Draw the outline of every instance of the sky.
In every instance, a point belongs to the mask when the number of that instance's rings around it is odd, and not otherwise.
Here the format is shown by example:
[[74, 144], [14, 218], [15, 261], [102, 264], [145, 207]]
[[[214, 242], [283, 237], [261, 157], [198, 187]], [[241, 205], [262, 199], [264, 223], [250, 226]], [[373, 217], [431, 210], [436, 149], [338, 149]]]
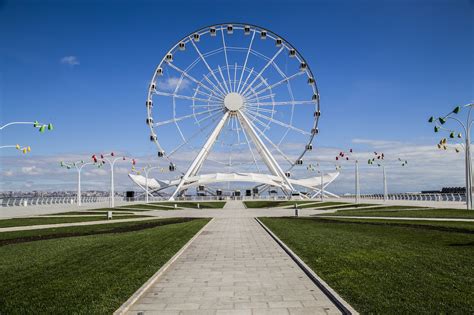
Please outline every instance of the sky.
[[[42, 190], [75, 189], [75, 173], [58, 167], [59, 161], [87, 159], [93, 153], [114, 151], [136, 157], [140, 161], [154, 162], [156, 147], [149, 140], [149, 130], [145, 123], [146, 113], [144, 104], [150, 79], [158, 62], [181, 37], [206, 25], [218, 23], [239, 22], [259, 25], [282, 35], [296, 47], [306, 59], [316, 77], [321, 97], [320, 133], [314, 143], [315, 149], [309, 158], [322, 161], [328, 171], [333, 169], [335, 154], [353, 148], [364, 160], [372, 155], [374, 151], [384, 151], [393, 165], [389, 172], [389, 190], [395, 192], [420, 190], [463, 185], [463, 157], [452, 150], [441, 152], [435, 147], [440, 138], [426, 121], [430, 115], [444, 115], [457, 105], [465, 104], [474, 100], [474, 2], [461, 0], [441, 1], [142, 1], [0, 1], [0, 122], [39, 120], [46, 123], [54, 122], [54, 131], [40, 134], [30, 126], [14, 126], [0, 131], [2, 145], [19, 144], [32, 146], [32, 153], [23, 155], [14, 150], [2, 149], [0, 164], [0, 190]], [[363, 166], [361, 178], [362, 193], [382, 191], [380, 169]], [[105, 169], [90, 169], [86, 172], [83, 190], [103, 188], [109, 177]], [[333, 192], [344, 193], [353, 190], [353, 174], [349, 163], [333, 186]], [[122, 164], [118, 169], [118, 190], [134, 187], [126, 177], [129, 165]], [[403, 169], [395, 162], [399, 157], [409, 160], [409, 167]]]

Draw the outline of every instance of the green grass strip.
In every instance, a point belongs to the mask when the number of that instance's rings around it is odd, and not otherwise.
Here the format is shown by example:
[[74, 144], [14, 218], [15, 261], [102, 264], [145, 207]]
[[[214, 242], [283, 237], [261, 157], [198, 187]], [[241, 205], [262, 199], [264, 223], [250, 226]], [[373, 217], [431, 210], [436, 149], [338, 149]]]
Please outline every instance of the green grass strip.
[[111, 314], [123, 303], [164, 264], [197, 232], [207, 223], [208, 219], [197, 219], [186, 222], [166, 225], [129, 232], [62, 238], [0, 246], [0, 314]]
[[457, 209], [433, 209], [421, 210], [417, 209], [411, 210], [398, 210], [391, 208], [376, 208], [378, 209], [356, 210], [341, 210], [331, 214], [331, 215], [342, 216], [358, 216], [381, 217], [406, 217], [415, 218], [413, 217], [422, 218], [457, 218], [474, 219], [474, 211]]
[[160, 202], [150, 203], [153, 205], [160, 205], [172, 207], [176, 204], [178, 208], [193, 208], [197, 209], [199, 203], [199, 208], [202, 209], [214, 209], [223, 208], [227, 202], [223, 201], [194, 201], [192, 202]]
[[307, 204], [319, 204], [319, 202], [314, 200], [260, 200], [256, 201], [244, 201], [245, 206], [248, 208], [266, 208], [275, 207], [294, 206], [294, 204], [297, 204], [301, 206]]
[[392, 225], [388, 223], [376, 225], [371, 222], [333, 222], [329, 220], [306, 218], [262, 218], [261, 220], [275, 233], [321, 277], [357, 310], [362, 313], [385, 314], [472, 314], [474, 310], [474, 269], [471, 264], [474, 253], [474, 234], [469, 231], [464, 232], [433, 230], [426, 227]]
[[[38, 225], [55, 224], [68, 223], [87, 222], [94, 221], [107, 220], [107, 216], [105, 215], [101, 217], [97, 216], [69, 217], [38, 217], [18, 218], [14, 218], [10, 219], [0, 220], [0, 228], [14, 227], [25, 226]], [[113, 220], [126, 219], [147, 217], [148, 216], [130, 215], [124, 215], [112, 217]]]

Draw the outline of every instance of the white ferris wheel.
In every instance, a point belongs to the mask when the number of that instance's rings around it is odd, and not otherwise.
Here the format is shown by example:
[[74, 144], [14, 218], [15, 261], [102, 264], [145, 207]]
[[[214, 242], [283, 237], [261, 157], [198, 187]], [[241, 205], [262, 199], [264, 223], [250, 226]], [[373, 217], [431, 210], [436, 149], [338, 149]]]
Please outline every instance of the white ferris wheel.
[[[205, 27], [187, 35], [177, 42], [164, 56], [154, 71], [149, 88], [146, 102], [147, 114], [146, 121], [150, 129], [150, 140], [156, 144], [159, 158], [167, 162], [168, 171], [178, 173], [174, 179], [154, 181], [154, 190], [160, 190], [172, 187], [171, 200], [191, 187], [226, 182], [256, 182], [262, 190], [277, 186], [287, 195], [296, 194], [299, 186], [316, 191], [319, 181], [313, 182], [310, 178], [296, 179], [291, 176], [293, 168], [304, 165], [304, 155], [313, 149], [313, 141], [318, 132], [318, 122], [320, 115], [319, 94], [314, 76], [308, 64], [299, 51], [282, 37], [265, 28], [247, 24], [227, 23]], [[331, 176], [325, 182], [334, 180]]]

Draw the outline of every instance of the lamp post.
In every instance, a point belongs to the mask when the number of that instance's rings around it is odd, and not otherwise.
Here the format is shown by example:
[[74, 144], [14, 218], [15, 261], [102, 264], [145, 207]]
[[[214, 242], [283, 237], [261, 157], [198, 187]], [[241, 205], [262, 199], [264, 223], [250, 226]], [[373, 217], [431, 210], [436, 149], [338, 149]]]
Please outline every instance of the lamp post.
[[81, 172], [83, 167], [87, 165], [96, 165], [100, 168], [102, 164], [98, 164], [95, 162], [86, 162], [82, 160], [81, 161], [71, 162], [65, 162], [61, 161], [60, 164], [61, 167], [66, 167], [64, 168], [70, 169], [74, 167], [76, 170], [78, 175], [77, 190], [77, 204], [78, 206], [82, 206], [81, 182]]
[[[43, 133], [46, 130], [53, 130], [53, 126], [51, 123], [47, 124], [43, 124], [38, 122], [39, 121], [35, 121], [33, 122], [11, 122], [6, 124], [2, 126], [0, 126], [0, 131], [9, 126], [22, 124], [33, 125], [34, 127], [39, 129], [39, 131]], [[31, 150], [30, 146], [26, 146], [22, 147], [18, 144], [14, 145], [8, 145], [0, 146], [0, 149], [11, 148], [15, 148], [25, 154], [30, 152]]]
[[45, 124], [37, 122], [39, 121], [29, 122], [25, 122], [20, 121], [16, 122], [11, 122], [6, 124], [2, 126], [0, 126], [0, 130], [2, 130], [7, 127], [9, 126], [16, 125], [24, 124], [29, 125], [33, 125], [33, 127], [38, 128], [39, 132], [43, 132], [46, 130], [53, 130], [53, 126], [51, 123]]
[[[466, 198], [466, 206], [468, 210], [473, 209], [472, 180], [472, 165], [470, 151], [470, 136], [472, 124], [474, 120], [471, 117], [471, 113], [474, 103], [470, 103], [465, 105], [455, 107], [451, 112], [444, 116], [436, 118], [432, 115], [428, 120], [429, 123], [435, 123], [434, 132], [438, 133], [441, 130], [449, 132], [449, 138], [453, 139], [457, 138], [462, 140], [464, 132], [464, 144], [462, 146], [464, 150], [465, 168]], [[462, 132], [458, 132], [444, 127], [443, 126], [448, 120], [452, 120], [458, 123], [461, 128]], [[459, 118], [454, 116], [466, 108], [468, 110], [466, 119], [464, 122]], [[446, 150], [447, 148], [447, 139], [443, 138], [438, 145], [438, 148]], [[460, 151], [456, 148], [456, 152]]]
[[14, 145], [8, 145], [0, 146], [0, 149], [14, 148], [20, 151], [24, 154], [31, 152], [31, 150], [30, 146], [23, 146], [23, 147], [18, 144]]
[[345, 152], [341, 151], [336, 157], [336, 161], [349, 161], [353, 160], [355, 165], [354, 169], [355, 173], [354, 177], [355, 181], [355, 203], [359, 203], [360, 197], [360, 193], [359, 172], [359, 163], [357, 157], [356, 159], [353, 153], [353, 149], [349, 149], [349, 152]]
[[[146, 195], [145, 199], [145, 203], [149, 204], [149, 184], [148, 186], [149, 179], [148, 175], [151, 170], [157, 169], [159, 168], [163, 170], [163, 168], [156, 166], [152, 167], [151, 165], [146, 165], [142, 170], [145, 174], [146, 181], [145, 186]], [[140, 172], [141, 171], [138, 171], [133, 167], [132, 166], [132, 170], [136, 172], [139, 176]]]
[[[114, 208], [115, 203], [114, 202], [115, 193], [114, 190], [114, 166], [117, 161], [122, 160], [127, 160], [127, 157], [124, 156], [120, 157], [115, 157], [115, 156], [114, 152], [112, 152], [109, 154], [92, 155], [92, 158], [95, 164], [96, 163], [100, 160], [104, 165], [107, 162], [110, 166], [111, 175], [110, 188], [110, 199], [109, 204], [111, 208]], [[135, 159], [131, 159], [132, 165], [135, 165], [136, 163]]]
[[[372, 166], [382, 167], [383, 177], [383, 198], [385, 203], [388, 199], [388, 195], [387, 180], [386, 172], [385, 157], [384, 153], [380, 153], [374, 152], [374, 157], [370, 159], [369, 157], [368, 161], [368, 165], [374, 165]], [[409, 162], [407, 160], [403, 160], [399, 157], [398, 160], [404, 168]]]
[[317, 162], [316, 165], [312, 164], [310, 164], [307, 166], [307, 170], [310, 171], [317, 172], [320, 176], [320, 183], [321, 187], [320, 192], [320, 198], [322, 202], [324, 199], [324, 184], [323, 175], [324, 175], [319, 162]]

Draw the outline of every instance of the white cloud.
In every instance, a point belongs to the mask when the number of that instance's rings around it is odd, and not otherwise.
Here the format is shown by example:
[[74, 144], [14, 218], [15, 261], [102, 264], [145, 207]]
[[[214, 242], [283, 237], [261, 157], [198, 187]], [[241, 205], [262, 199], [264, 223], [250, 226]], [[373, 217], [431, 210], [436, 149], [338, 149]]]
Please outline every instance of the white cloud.
[[23, 174], [30, 175], [39, 175], [43, 173], [43, 171], [42, 169], [37, 167], [38, 166], [24, 166], [26, 167], [21, 167], [21, 171]]
[[60, 59], [60, 63], [68, 65], [72, 67], [79, 65], [80, 63], [77, 57], [75, 56], [65, 56]]
[[[362, 139], [354, 139], [354, 155], [360, 160], [360, 175], [361, 193], [380, 193], [382, 189], [382, 172], [380, 168], [367, 165], [367, 159], [373, 157], [373, 151], [383, 151], [389, 165], [387, 171], [389, 192], [398, 192], [417, 191], [464, 185], [464, 166], [462, 153], [456, 154], [453, 150], [441, 151], [436, 148], [436, 143], [404, 143], [393, 141]], [[1, 190], [75, 190], [78, 173], [74, 170], [68, 170], [59, 166], [59, 161], [75, 161], [88, 158], [89, 154], [64, 154], [55, 156], [38, 156], [26, 159], [20, 165], [16, 157], [0, 157]], [[327, 172], [335, 170], [335, 156], [343, 149], [335, 147], [320, 147], [316, 141], [313, 151], [304, 156], [304, 166], [293, 168], [292, 175], [296, 178], [306, 178], [316, 175], [306, 170], [307, 164], [319, 161], [323, 170]], [[99, 169], [89, 164], [83, 171], [83, 190], [109, 190], [110, 172], [108, 165]], [[328, 189], [340, 194], [354, 191], [354, 163], [343, 161], [341, 175]], [[127, 163], [116, 164], [115, 173], [116, 191], [133, 190], [139, 189], [127, 176], [131, 166]], [[173, 160], [181, 171], [185, 171], [198, 152], [198, 148], [176, 153]], [[168, 162], [164, 159], [158, 159], [154, 156], [137, 156], [137, 170], [148, 164], [168, 169]], [[228, 168], [216, 162], [207, 161], [202, 170], [203, 173], [224, 171]], [[243, 152], [233, 152], [233, 163], [254, 161], [250, 154]], [[158, 169], [151, 172], [150, 176], [161, 179], [174, 178], [180, 175], [180, 172], [163, 173]], [[228, 162], [228, 154], [217, 150], [212, 152], [208, 158], [222, 162]], [[284, 149], [289, 152], [300, 148], [303, 144], [289, 143]], [[241, 166], [232, 171], [255, 171], [254, 167]], [[276, 158], [284, 169], [288, 164], [275, 152]], [[403, 167], [397, 161], [399, 157], [408, 160], [408, 165]], [[266, 172], [266, 168], [257, 155], [257, 160], [262, 170]]]
[[173, 92], [179, 84], [179, 88], [178, 91], [185, 90], [190, 87], [191, 83], [191, 81], [185, 78], [181, 79], [177, 77], [169, 77], [157, 83], [157, 88], [160, 90], [169, 91]]
[[4, 171], [2, 174], [2, 176], [6, 177], [10, 177], [14, 176], [14, 172], [10, 170], [6, 170], [8, 171]]

